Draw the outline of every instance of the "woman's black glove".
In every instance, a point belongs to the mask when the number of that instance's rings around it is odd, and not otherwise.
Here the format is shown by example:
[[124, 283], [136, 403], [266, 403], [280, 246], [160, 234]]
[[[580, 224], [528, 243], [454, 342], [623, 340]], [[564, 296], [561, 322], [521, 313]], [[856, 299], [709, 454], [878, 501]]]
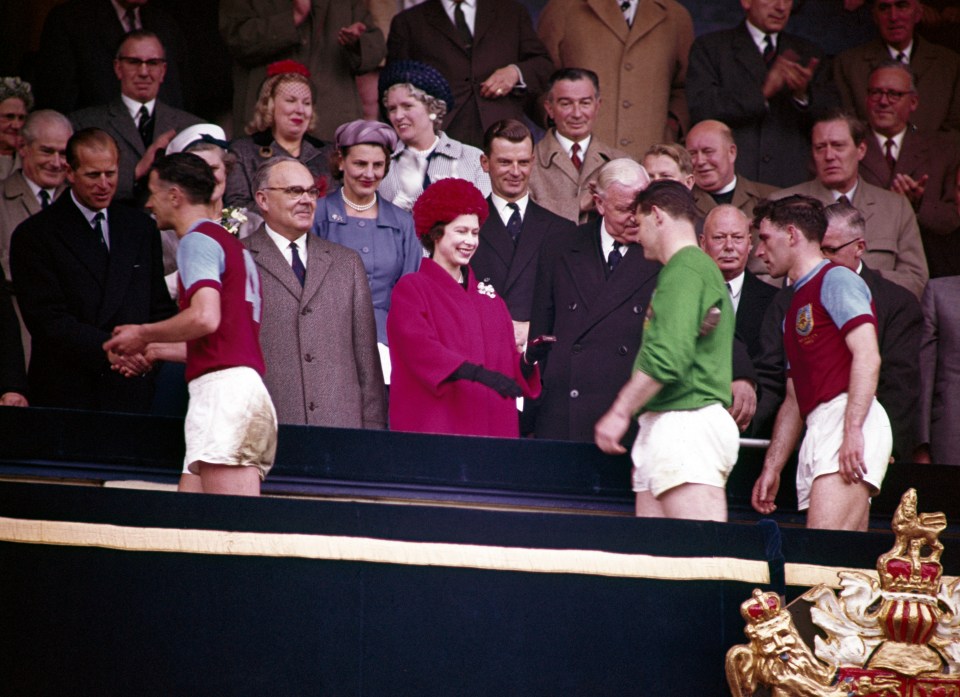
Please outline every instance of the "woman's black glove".
[[541, 361], [546, 357], [553, 345], [557, 340], [557, 336], [547, 335], [541, 335], [529, 341], [524, 354], [524, 361], [529, 365], [533, 365]]
[[463, 379], [480, 383], [493, 389], [502, 397], [517, 398], [522, 396], [522, 389], [513, 379], [499, 372], [486, 369], [483, 366], [464, 361], [451, 375], [449, 381]]

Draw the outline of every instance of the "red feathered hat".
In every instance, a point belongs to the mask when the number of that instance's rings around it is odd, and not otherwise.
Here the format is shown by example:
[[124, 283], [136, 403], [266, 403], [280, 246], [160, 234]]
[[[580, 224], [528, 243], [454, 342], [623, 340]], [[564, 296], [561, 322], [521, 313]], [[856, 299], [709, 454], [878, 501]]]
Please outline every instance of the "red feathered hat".
[[272, 77], [277, 75], [294, 73], [299, 74], [309, 79], [310, 77], [310, 72], [306, 66], [299, 62], [288, 59], [287, 60], [277, 61], [267, 66], [267, 77]]
[[433, 182], [421, 195], [415, 203], [412, 211], [417, 235], [421, 239], [429, 234], [430, 230], [438, 223], [447, 224], [461, 215], [476, 214], [482, 226], [489, 214], [488, 204], [480, 191], [471, 183], [462, 179], [448, 178]]

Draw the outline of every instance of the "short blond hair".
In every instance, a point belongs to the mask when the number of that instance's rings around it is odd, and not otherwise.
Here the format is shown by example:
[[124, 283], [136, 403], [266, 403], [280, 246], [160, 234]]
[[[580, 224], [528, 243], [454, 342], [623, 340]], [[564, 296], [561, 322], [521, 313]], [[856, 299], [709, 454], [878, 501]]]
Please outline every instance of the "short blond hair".
[[[282, 85], [298, 83], [306, 85], [310, 91], [311, 97], [315, 103], [315, 98], [312, 85], [306, 77], [297, 73], [283, 73], [266, 78], [262, 85], [252, 119], [244, 129], [249, 136], [262, 131], [272, 130], [274, 123], [275, 99], [278, 90]], [[317, 115], [315, 105], [312, 110], [308, 129], [315, 127]]]

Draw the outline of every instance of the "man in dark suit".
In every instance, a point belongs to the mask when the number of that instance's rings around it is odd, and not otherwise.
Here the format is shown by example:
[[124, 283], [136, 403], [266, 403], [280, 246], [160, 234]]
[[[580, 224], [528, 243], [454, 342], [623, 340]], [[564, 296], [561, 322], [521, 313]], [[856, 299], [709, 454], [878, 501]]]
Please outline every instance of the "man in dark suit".
[[480, 230], [480, 243], [470, 265], [479, 281], [490, 284], [506, 303], [513, 320], [515, 339], [519, 350], [527, 341], [537, 268], [542, 246], [575, 229], [573, 223], [550, 212], [530, 200], [528, 184], [533, 164], [533, 140], [529, 129], [519, 121], [509, 119], [493, 124], [485, 134], [481, 167], [490, 175], [492, 194], [487, 199], [490, 215]]
[[119, 171], [116, 198], [116, 202], [140, 206], [147, 200], [146, 176], [159, 151], [165, 148], [179, 130], [200, 122], [199, 118], [168, 105], [159, 99], [159, 92], [165, 80], [167, 66], [165, 49], [158, 36], [144, 30], [129, 33], [120, 45], [113, 63], [115, 75], [120, 82], [120, 95], [105, 104], [80, 110], [69, 116], [77, 130], [91, 127], [102, 128], [114, 138], [119, 148]]
[[[387, 421], [384, 381], [377, 348], [376, 326], [369, 286], [363, 264], [356, 252], [309, 233], [317, 204], [313, 177], [304, 165], [291, 158], [275, 158], [260, 168], [254, 181], [257, 204], [264, 217], [264, 224], [243, 242], [259, 269], [264, 310], [259, 338], [267, 369], [264, 382], [277, 410], [278, 422], [330, 427], [384, 429]], [[286, 192], [288, 188], [305, 189], [298, 197]]]
[[[703, 229], [699, 239], [701, 248], [714, 260], [721, 272], [730, 295], [736, 318], [735, 328], [736, 336], [745, 348], [751, 362], [755, 362], [760, 352], [760, 330], [766, 309], [777, 292], [776, 288], [760, 280], [746, 268], [752, 247], [751, 238], [751, 220], [738, 208], [731, 204], [723, 204], [710, 211], [703, 223]], [[730, 411], [742, 431], [746, 431], [753, 420], [757, 405], [757, 380], [737, 379], [732, 384], [733, 404]], [[736, 359], [733, 368], [737, 369]]]
[[[897, 460], [912, 461], [919, 437], [920, 371], [918, 360], [923, 319], [919, 302], [909, 291], [884, 278], [864, 264], [866, 222], [861, 212], [847, 202], [838, 202], [825, 208], [828, 225], [821, 248], [825, 258], [859, 273], [870, 289], [877, 319], [881, 364], [876, 396], [886, 411], [893, 431], [893, 453]], [[785, 380], [783, 349], [783, 319], [792, 296], [792, 289], [784, 288], [775, 298], [764, 321], [761, 339], [762, 354], [758, 366], [758, 373], [761, 385], [761, 398], [756, 421], [769, 425], [782, 399]]]
[[736, 27], [707, 34], [698, 38], [692, 46], [686, 82], [687, 99], [692, 123], [708, 119], [720, 120], [731, 128], [738, 148], [737, 171], [751, 180], [780, 187], [790, 186], [804, 181], [809, 171], [809, 132], [814, 115], [837, 106], [838, 98], [821, 61], [824, 55], [818, 46], [783, 31], [789, 19], [790, 3], [742, 0], [746, 11], [745, 21]]
[[4, 284], [0, 284], [0, 406], [29, 406], [27, 398], [27, 380], [24, 365], [24, 355], [21, 343], [19, 320], [14, 309], [11, 294]]
[[916, 212], [931, 277], [960, 274], [960, 239], [950, 234], [960, 226], [955, 197], [954, 175], [960, 166], [960, 146], [947, 136], [937, 133], [922, 133], [910, 122], [920, 105], [911, 67], [892, 60], [881, 64], [871, 72], [867, 96], [868, 122], [872, 132], [866, 140], [867, 148], [859, 167], [860, 176], [866, 182], [906, 196]]
[[842, 52], [833, 60], [834, 79], [845, 107], [854, 110], [859, 118], [866, 119], [869, 113], [867, 92], [870, 72], [878, 65], [891, 59], [909, 64], [914, 73], [922, 107], [914, 114], [912, 121], [924, 135], [939, 131], [950, 132], [952, 139], [960, 138], [960, 55], [949, 49], [927, 41], [916, 34], [915, 29], [923, 14], [923, 9], [920, 0], [875, 0], [872, 4], [872, 13], [880, 36], [864, 44]]
[[522, 119], [526, 108], [533, 105], [544, 90], [553, 65], [547, 51], [535, 33], [527, 8], [514, 0], [475, 0], [471, 3], [448, 0], [427, 0], [421, 4], [397, 14], [392, 21], [387, 46], [388, 61], [406, 59], [424, 62], [440, 70], [451, 84], [455, 105], [445, 119], [445, 132], [453, 138], [476, 147], [481, 147], [484, 131], [495, 122], [507, 118]]
[[646, 172], [634, 161], [623, 157], [604, 164], [592, 188], [594, 201], [601, 218], [583, 225], [548, 245], [541, 256], [530, 326], [531, 336], [553, 335], [558, 338], [542, 368], [543, 391], [537, 413], [535, 435], [539, 438], [593, 442], [595, 423], [611, 405], [618, 392], [631, 376], [633, 363], [640, 346], [644, 319], [661, 264], [644, 258], [643, 250], [632, 241], [637, 229], [634, 207], [635, 195], [650, 182]]
[[705, 219], [699, 245], [717, 264], [728, 288], [736, 315], [736, 334], [745, 343], [751, 359], [756, 359], [760, 350], [760, 330], [765, 312], [778, 289], [760, 280], [745, 267], [751, 250], [750, 220], [742, 211], [730, 204], [724, 204], [711, 210]]
[[[144, 214], [112, 203], [117, 184], [118, 148], [110, 136], [97, 128], [74, 133], [67, 145], [67, 177], [72, 189], [47, 208], [24, 221], [14, 232], [11, 247], [11, 269], [19, 306], [32, 337], [32, 352], [28, 372], [31, 402], [38, 406], [115, 411], [148, 412], [153, 396], [153, 374], [141, 355], [122, 359], [114, 355], [106, 356], [101, 347], [118, 324], [150, 322], [170, 316], [176, 310], [164, 284], [159, 234], [153, 222]], [[110, 368], [115, 362], [130, 362], [132, 369], [145, 375], [142, 379], [128, 380]]]
[[79, 109], [106, 103], [117, 96], [117, 85], [111, 67], [119, 44], [127, 32], [141, 29], [156, 33], [167, 49], [166, 77], [160, 95], [164, 102], [179, 108], [192, 108], [186, 83], [190, 74], [187, 69], [185, 43], [180, 27], [170, 15], [145, 0], [68, 0], [51, 8], [44, 24], [39, 45], [37, 71], [33, 83], [38, 107], [54, 109], [66, 114]]

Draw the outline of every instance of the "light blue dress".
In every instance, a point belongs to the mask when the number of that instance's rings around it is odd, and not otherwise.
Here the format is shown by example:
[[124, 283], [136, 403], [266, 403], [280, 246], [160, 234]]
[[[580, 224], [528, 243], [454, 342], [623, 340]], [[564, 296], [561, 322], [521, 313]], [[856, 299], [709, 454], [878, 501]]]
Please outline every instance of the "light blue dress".
[[378, 196], [378, 215], [375, 220], [348, 216], [339, 188], [318, 201], [312, 232], [322, 238], [352, 249], [358, 253], [363, 261], [371, 291], [377, 328], [378, 343], [387, 345], [386, 320], [393, 288], [401, 276], [418, 270], [423, 254], [423, 249], [415, 233], [412, 215]]

